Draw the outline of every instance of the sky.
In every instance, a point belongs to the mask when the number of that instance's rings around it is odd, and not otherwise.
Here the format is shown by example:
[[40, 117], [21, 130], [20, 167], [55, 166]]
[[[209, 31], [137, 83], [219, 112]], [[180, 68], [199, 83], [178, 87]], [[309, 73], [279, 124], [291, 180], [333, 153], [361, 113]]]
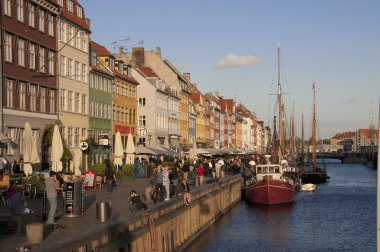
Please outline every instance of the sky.
[[113, 42], [130, 50], [134, 47], [143, 45], [146, 50], [153, 50], [157, 47], [161, 48], [162, 58], [168, 59], [183, 73], [191, 73], [191, 82], [196, 83], [199, 90], [204, 93], [219, 91], [224, 98], [231, 98], [242, 104], [255, 113], [258, 119], [271, 126], [273, 119], [278, 80], [277, 71], [277, 48], [280, 44], [280, 74], [287, 116], [294, 112], [296, 123], [296, 132], [301, 135], [301, 115], [304, 114], [306, 135], [310, 134], [313, 102], [312, 84], [315, 80], [318, 138], [330, 138], [337, 133], [347, 131], [354, 131], [360, 128], [369, 128], [373, 109], [375, 128], [378, 124], [380, 88], [380, 0], [321, 0], [317, 1], [305, 0], [236, 0], [232, 1], [200, 0], [185, 1], [151, 0], [130, 1], [126, 0], [79, 0], [91, 22], [91, 39], [103, 45], [112, 52], [116, 52]]

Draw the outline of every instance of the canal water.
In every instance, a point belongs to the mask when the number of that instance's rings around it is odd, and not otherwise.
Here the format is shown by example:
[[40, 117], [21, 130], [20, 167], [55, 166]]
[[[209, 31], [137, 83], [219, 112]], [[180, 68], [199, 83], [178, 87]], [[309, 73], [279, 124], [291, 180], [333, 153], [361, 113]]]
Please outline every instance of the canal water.
[[270, 206], [251, 204], [244, 202], [240, 203], [196, 239], [186, 250], [193, 252], [203, 251], [207, 252], [214, 251], [335, 251], [376, 251], [376, 170], [357, 164], [341, 164], [332, 160], [328, 160], [328, 173], [331, 178], [329, 182], [317, 185], [316, 191], [311, 193], [297, 193], [296, 202], [291, 204]]

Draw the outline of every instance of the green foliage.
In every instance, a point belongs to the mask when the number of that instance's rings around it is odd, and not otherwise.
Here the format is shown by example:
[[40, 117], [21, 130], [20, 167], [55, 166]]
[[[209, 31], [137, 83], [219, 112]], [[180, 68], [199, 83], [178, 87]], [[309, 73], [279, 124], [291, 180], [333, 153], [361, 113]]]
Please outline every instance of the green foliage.
[[123, 164], [121, 168], [122, 175], [123, 174], [127, 176], [133, 176], [134, 174], [133, 165], [131, 164]]
[[104, 163], [98, 163], [96, 164], [92, 164], [94, 165], [90, 166], [89, 170], [96, 173], [96, 175], [103, 176], [104, 172], [106, 167]]
[[29, 184], [34, 185], [40, 188], [41, 186], [42, 188], [45, 184], [45, 180], [43, 176], [30, 176], [26, 177], [23, 177], [22, 183], [24, 187], [25, 186]]

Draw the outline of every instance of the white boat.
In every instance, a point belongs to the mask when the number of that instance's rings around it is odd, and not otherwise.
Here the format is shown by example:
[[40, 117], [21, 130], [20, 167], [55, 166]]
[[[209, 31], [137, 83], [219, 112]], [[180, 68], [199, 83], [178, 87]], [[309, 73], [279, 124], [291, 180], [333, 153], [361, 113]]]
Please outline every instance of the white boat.
[[311, 192], [315, 190], [316, 189], [316, 185], [315, 184], [307, 183], [308, 184], [303, 184], [301, 190], [304, 192]]

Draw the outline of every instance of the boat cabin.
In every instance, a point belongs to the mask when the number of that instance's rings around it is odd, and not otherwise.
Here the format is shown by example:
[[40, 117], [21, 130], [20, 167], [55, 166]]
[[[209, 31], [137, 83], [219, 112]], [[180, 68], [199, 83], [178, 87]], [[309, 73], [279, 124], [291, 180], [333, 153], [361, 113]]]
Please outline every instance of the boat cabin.
[[283, 170], [282, 171], [282, 166], [277, 164], [265, 164], [263, 165], [257, 165], [255, 168], [256, 174], [256, 178], [257, 180], [261, 180], [267, 177], [270, 177], [276, 179], [281, 179]]

